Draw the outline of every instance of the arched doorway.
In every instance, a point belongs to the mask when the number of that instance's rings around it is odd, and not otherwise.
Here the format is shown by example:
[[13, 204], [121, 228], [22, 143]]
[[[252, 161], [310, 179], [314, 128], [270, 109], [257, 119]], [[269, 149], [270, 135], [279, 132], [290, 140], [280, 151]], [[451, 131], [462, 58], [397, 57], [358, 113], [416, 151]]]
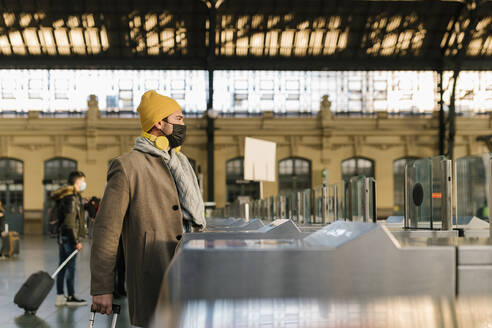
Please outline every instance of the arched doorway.
[[260, 187], [259, 182], [244, 180], [244, 157], [239, 157], [237, 158], [231, 159], [226, 162], [226, 182], [227, 198], [227, 202], [230, 203], [234, 202], [238, 197], [248, 197], [251, 199], [259, 199], [260, 195]]
[[279, 161], [278, 165], [279, 185], [279, 194], [284, 194], [292, 192], [302, 191], [311, 188], [311, 161], [303, 158], [291, 157]]
[[24, 189], [24, 172], [23, 161], [12, 158], [0, 158], [0, 199], [5, 210], [5, 223], [9, 225], [9, 230], [23, 233], [24, 209], [24, 197], [23, 193]]
[[48, 210], [53, 206], [53, 202], [50, 196], [51, 192], [68, 183], [68, 177], [71, 172], [77, 170], [77, 161], [67, 158], [57, 157], [44, 161], [44, 177], [43, 181], [44, 189], [44, 199], [43, 222], [43, 233], [48, 235], [48, 217], [47, 219]]
[[374, 162], [372, 159], [361, 157], [352, 157], [342, 161], [342, 179], [348, 182], [350, 178], [354, 176], [364, 175], [366, 177], [374, 177], [375, 168], [374, 167]]

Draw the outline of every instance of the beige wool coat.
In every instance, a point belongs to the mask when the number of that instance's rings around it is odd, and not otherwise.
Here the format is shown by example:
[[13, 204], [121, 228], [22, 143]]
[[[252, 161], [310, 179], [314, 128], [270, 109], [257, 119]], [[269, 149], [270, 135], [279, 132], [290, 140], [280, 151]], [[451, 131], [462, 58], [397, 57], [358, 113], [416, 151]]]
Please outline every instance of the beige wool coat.
[[173, 256], [177, 244], [183, 232], [181, 210], [176, 186], [167, 164], [161, 158], [135, 150], [133, 150], [112, 161], [108, 172], [106, 188], [95, 221], [91, 257], [91, 295], [98, 295], [112, 293], [114, 288], [113, 273], [120, 234], [122, 235], [127, 277], [127, 288], [130, 318], [133, 325], [146, 326], [151, 318], [157, 303], [162, 280], [166, 269]]

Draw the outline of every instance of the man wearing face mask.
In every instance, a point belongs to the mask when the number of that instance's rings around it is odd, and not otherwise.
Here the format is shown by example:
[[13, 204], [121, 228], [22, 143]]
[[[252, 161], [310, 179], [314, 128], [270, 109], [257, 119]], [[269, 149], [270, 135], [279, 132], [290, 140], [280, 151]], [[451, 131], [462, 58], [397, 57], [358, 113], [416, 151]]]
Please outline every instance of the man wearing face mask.
[[174, 254], [175, 248], [184, 231], [199, 231], [205, 228], [204, 205], [196, 176], [186, 156], [179, 151], [186, 137], [186, 128], [182, 111], [177, 102], [152, 90], [145, 93], [137, 110], [139, 114], [142, 133], [137, 139], [132, 150], [112, 161], [109, 168], [106, 188], [95, 221], [91, 257], [91, 291], [94, 311], [110, 315], [114, 288], [113, 273], [120, 235], [122, 239], [126, 270], [128, 302], [131, 324], [138, 326], [147, 326], [155, 309], [164, 273]]
[[[65, 186], [55, 191], [51, 195], [53, 199], [58, 200], [60, 215], [64, 217], [60, 227], [59, 244], [59, 262], [60, 264], [76, 249], [80, 251], [82, 247], [81, 239], [86, 236], [85, 217], [85, 212], [82, 198], [80, 194], [86, 189], [86, 179], [84, 173], [80, 171], [74, 171], [69, 174], [68, 181], [68, 186]], [[76, 266], [76, 257], [74, 257], [68, 263], [58, 274], [56, 278], [57, 290], [57, 296], [55, 302], [55, 306], [76, 306], [87, 305], [86, 301], [75, 296], [74, 285]], [[66, 281], [68, 296], [64, 296], [64, 283]]]

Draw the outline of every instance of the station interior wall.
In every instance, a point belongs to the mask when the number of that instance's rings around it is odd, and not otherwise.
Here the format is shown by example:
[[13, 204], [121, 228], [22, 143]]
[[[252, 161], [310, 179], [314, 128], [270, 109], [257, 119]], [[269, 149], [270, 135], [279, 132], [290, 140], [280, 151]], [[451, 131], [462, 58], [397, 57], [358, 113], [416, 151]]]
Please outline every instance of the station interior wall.
[[[405, 157], [428, 157], [438, 155], [439, 125], [437, 112], [431, 117], [390, 117], [384, 112], [371, 117], [335, 117], [327, 107], [321, 109], [317, 116], [299, 117], [279, 117], [268, 111], [259, 117], [229, 118], [216, 118], [215, 123], [215, 193], [214, 198], [218, 208], [226, 205], [226, 161], [244, 155], [244, 137], [252, 137], [277, 142], [277, 161], [289, 157], [302, 157], [311, 161], [313, 187], [323, 184], [322, 169], [328, 170], [328, 183], [334, 183], [341, 180], [341, 162], [345, 159], [356, 156], [372, 159], [375, 164], [375, 178], [377, 182], [377, 197], [378, 217], [391, 216], [393, 207], [393, 161]], [[0, 156], [18, 159], [24, 161], [24, 234], [41, 234], [44, 198], [43, 180], [44, 161], [56, 157], [65, 157], [78, 161], [78, 169], [86, 173], [88, 186], [83, 197], [97, 196], [102, 197], [106, 181], [107, 166], [110, 160], [130, 150], [136, 137], [141, 133], [138, 118], [122, 118], [100, 117], [96, 100], [91, 99], [85, 117], [51, 118], [40, 117], [39, 112], [31, 111], [27, 117], [0, 118]], [[481, 142], [475, 140], [477, 136], [491, 134], [492, 116], [458, 117], [456, 122], [457, 130], [455, 146], [455, 158], [486, 152], [488, 148]], [[207, 142], [205, 118], [188, 118], [184, 120], [188, 126], [186, 142], [182, 150], [188, 157], [194, 159], [203, 172], [204, 200], [209, 199], [207, 193]], [[278, 182], [264, 182], [264, 197], [277, 195]]]

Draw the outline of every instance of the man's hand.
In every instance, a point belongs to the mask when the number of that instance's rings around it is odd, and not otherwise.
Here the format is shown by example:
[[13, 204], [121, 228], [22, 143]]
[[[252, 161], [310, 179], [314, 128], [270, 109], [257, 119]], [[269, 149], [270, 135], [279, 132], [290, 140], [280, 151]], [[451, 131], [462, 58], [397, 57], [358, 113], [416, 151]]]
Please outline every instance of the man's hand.
[[76, 244], [75, 247], [79, 252], [82, 248], [82, 245], [80, 242]]
[[108, 315], [112, 313], [112, 309], [113, 295], [111, 294], [105, 294], [101, 295], [97, 295], [92, 297], [92, 309], [90, 310], [94, 310], [97, 312], [103, 314], [108, 314]]

